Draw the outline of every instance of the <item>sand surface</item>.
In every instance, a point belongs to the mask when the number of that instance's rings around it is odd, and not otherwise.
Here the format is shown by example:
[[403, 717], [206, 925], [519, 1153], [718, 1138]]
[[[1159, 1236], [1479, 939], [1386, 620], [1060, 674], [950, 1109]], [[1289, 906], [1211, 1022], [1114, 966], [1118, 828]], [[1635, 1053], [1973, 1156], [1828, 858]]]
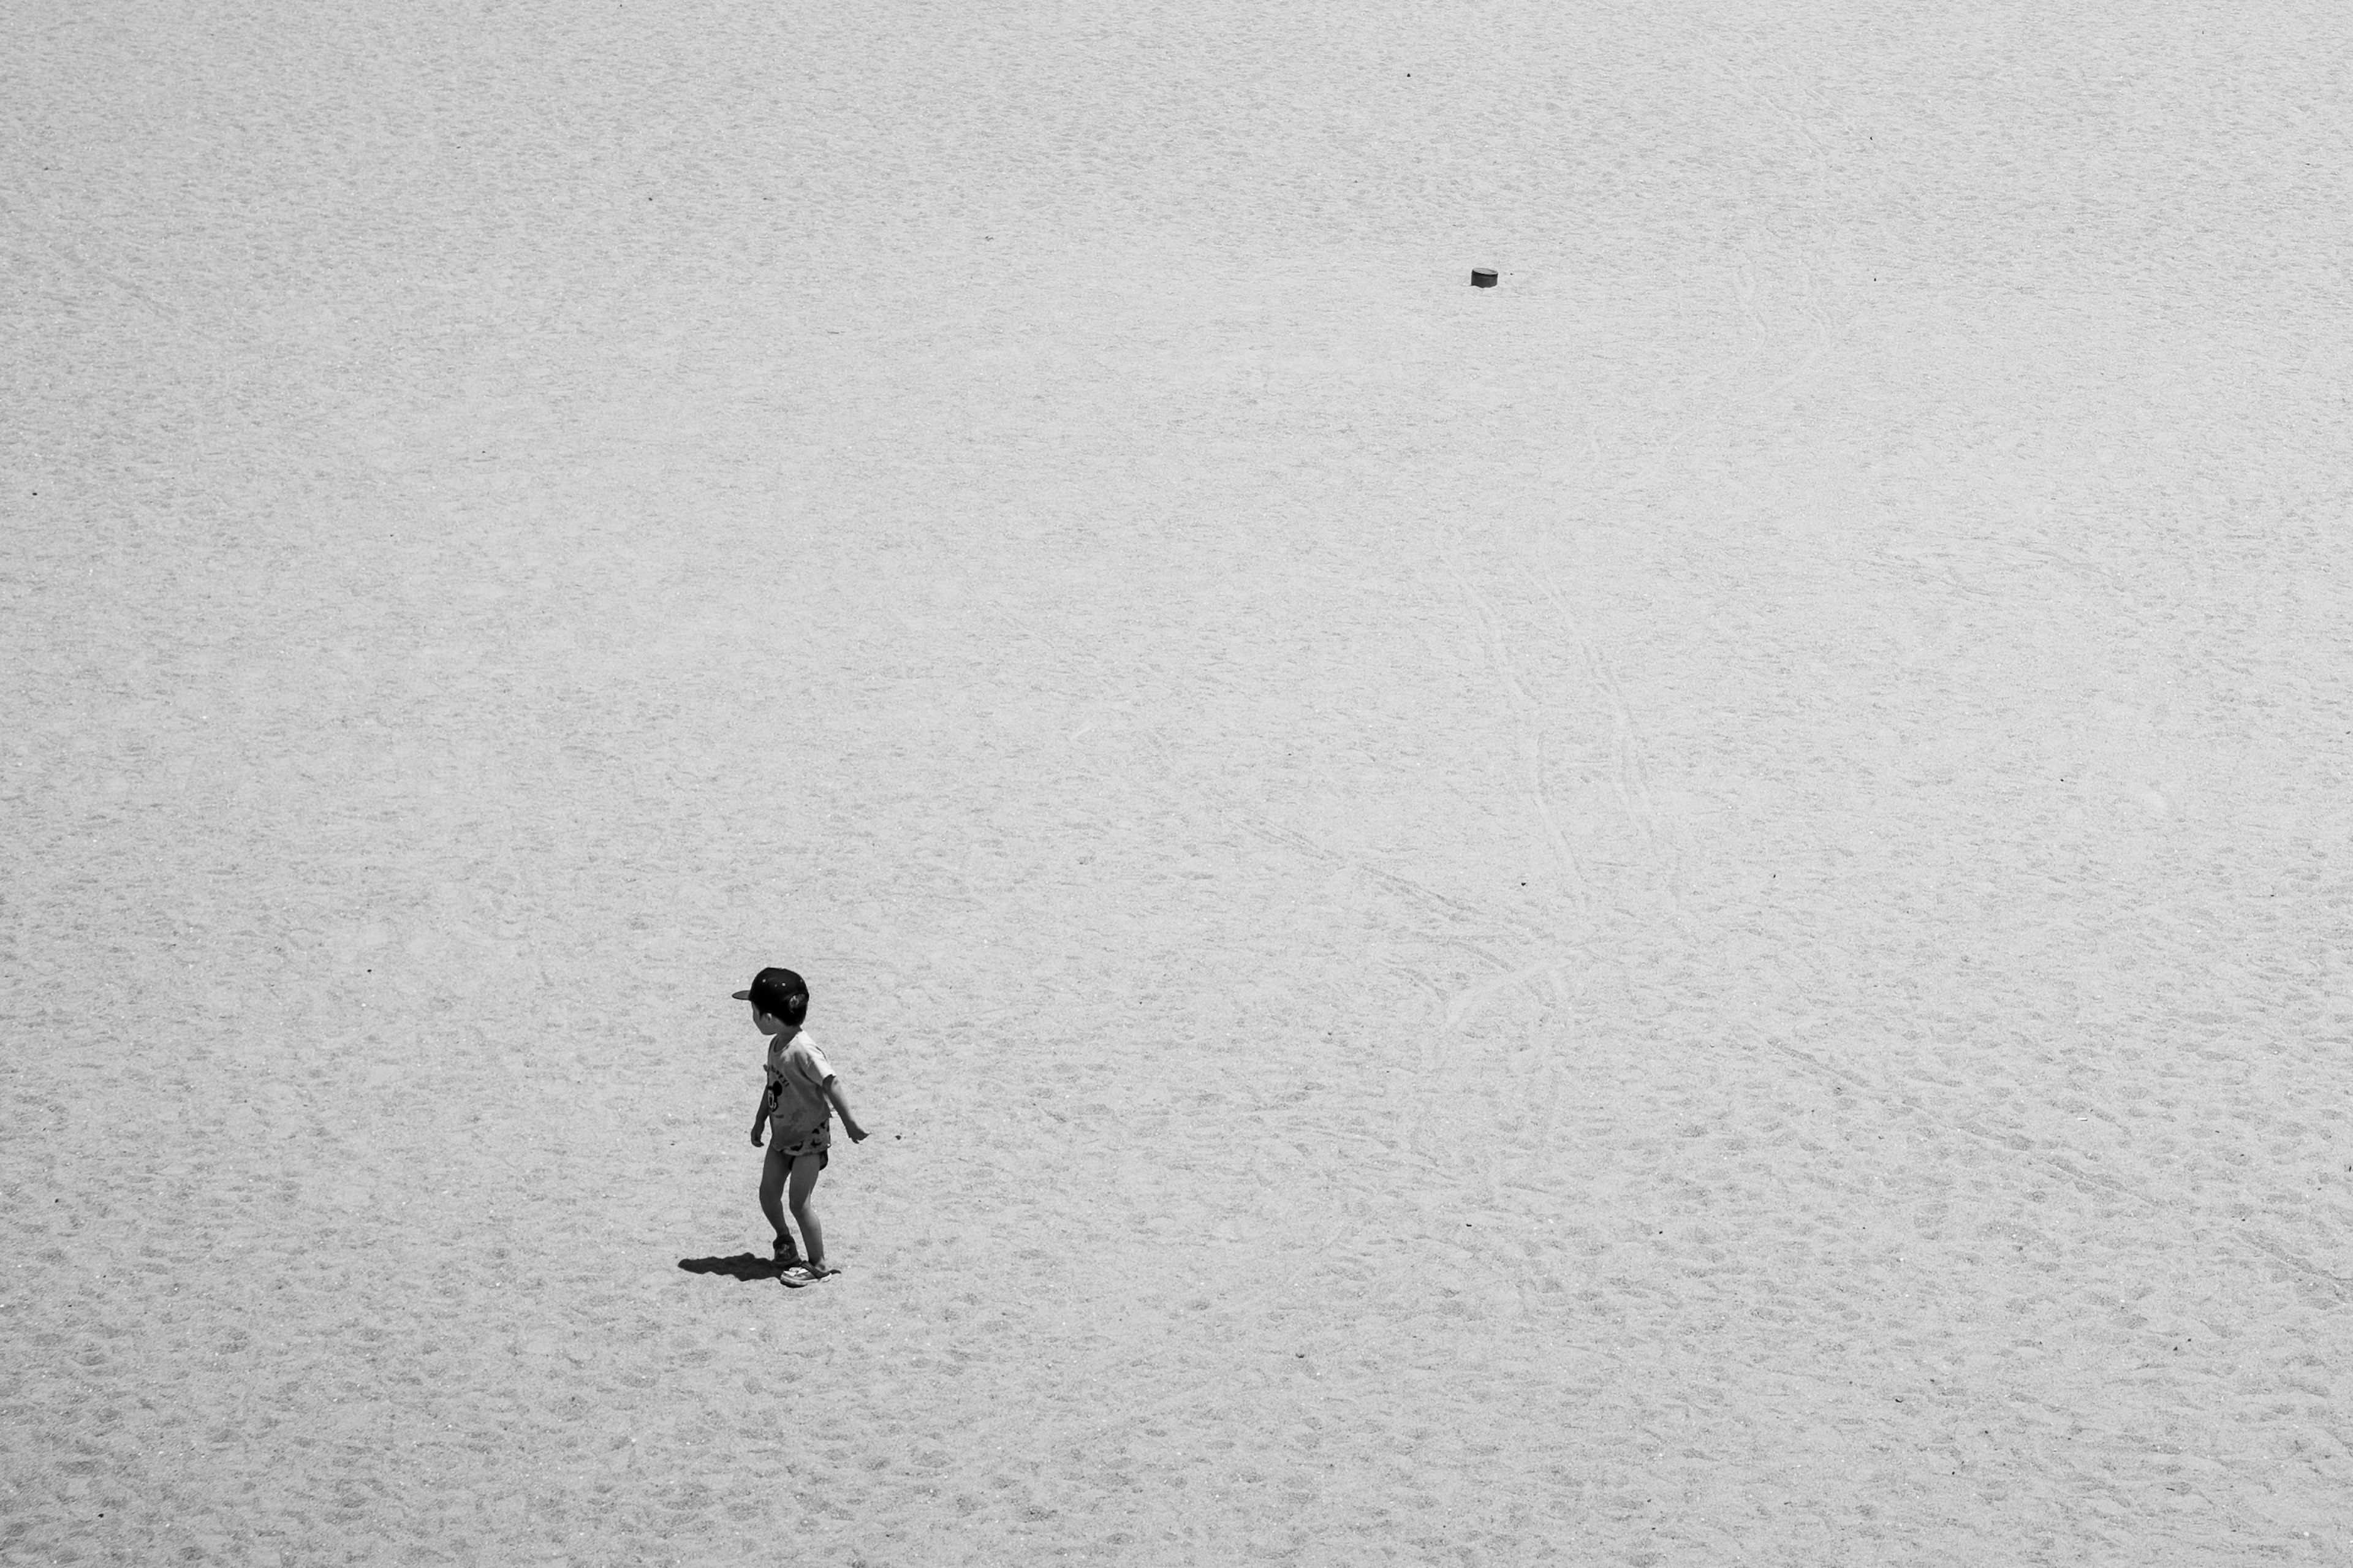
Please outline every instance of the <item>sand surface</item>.
[[[2336, 4], [19, 4], [0, 24], [0, 1556], [9, 1563], [2292, 1564], [2353, 1553], [2353, 659], [2352, 23]], [[840, 1279], [793, 1293], [765, 1277], [748, 1124], [763, 1044], [728, 994], [774, 961], [811, 977], [814, 1027], [874, 1132], [818, 1189]]]

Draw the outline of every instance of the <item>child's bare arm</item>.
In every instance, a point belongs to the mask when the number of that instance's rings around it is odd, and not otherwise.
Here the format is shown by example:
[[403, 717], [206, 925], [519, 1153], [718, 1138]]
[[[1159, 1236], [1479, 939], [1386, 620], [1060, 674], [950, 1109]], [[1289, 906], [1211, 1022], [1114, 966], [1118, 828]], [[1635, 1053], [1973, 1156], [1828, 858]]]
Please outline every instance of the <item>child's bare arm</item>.
[[750, 1132], [750, 1141], [754, 1147], [762, 1144], [764, 1131], [777, 1097], [777, 1086], [772, 1079], [765, 1088]]
[[826, 1095], [839, 1115], [844, 1129], [854, 1142], [864, 1141], [868, 1134], [853, 1115], [837, 1079], [828, 1078], [824, 1086]]

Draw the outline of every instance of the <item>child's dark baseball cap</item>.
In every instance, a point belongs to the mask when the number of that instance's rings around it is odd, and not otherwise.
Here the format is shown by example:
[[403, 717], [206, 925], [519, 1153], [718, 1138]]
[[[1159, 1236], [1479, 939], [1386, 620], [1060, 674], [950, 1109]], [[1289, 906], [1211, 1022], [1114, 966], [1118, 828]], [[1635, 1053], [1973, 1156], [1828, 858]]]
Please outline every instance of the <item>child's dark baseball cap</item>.
[[735, 1000], [750, 1000], [762, 1013], [797, 1024], [805, 1016], [808, 996], [807, 985], [800, 975], [790, 969], [772, 966], [762, 969], [755, 976], [749, 988], [733, 994]]

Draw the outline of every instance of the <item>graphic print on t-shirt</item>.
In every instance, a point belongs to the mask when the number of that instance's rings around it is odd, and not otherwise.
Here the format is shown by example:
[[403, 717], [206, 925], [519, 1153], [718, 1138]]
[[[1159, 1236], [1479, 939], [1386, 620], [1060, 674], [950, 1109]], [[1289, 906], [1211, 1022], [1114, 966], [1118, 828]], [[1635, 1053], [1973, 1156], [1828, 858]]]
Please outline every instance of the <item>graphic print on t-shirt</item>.
[[777, 1099], [769, 1117], [773, 1135], [790, 1142], [827, 1128], [832, 1111], [822, 1087], [834, 1072], [822, 1052], [804, 1030], [786, 1044], [771, 1042], [765, 1068]]

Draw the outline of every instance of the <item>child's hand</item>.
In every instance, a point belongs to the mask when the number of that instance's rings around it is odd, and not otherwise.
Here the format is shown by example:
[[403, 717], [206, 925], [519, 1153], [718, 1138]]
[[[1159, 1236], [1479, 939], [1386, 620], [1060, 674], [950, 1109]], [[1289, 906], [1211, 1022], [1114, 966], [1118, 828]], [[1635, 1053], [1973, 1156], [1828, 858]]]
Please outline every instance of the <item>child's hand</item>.
[[845, 1126], [846, 1131], [853, 1142], [861, 1142], [866, 1140], [869, 1135], [868, 1131], [860, 1126]]
[[750, 1131], [750, 1141], [753, 1146], [759, 1147], [763, 1145], [763, 1136], [761, 1128], [755, 1127]]

